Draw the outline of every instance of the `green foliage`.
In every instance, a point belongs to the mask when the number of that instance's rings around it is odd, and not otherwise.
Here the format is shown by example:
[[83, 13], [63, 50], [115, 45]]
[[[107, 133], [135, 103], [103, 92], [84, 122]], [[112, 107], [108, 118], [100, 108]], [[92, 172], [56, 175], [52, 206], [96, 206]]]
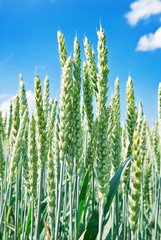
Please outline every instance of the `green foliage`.
[[[105, 205], [104, 210], [104, 214], [105, 218], [103, 224], [104, 227], [107, 222], [108, 218], [108, 212], [110, 208], [112, 201], [115, 195], [118, 188], [122, 172], [123, 172], [129, 163], [131, 159], [131, 157], [127, 159], [118, 170], [114, 176], [112, 178], [109, 184], [110, 185], [109, 190], [109, 192], [107, 196], [106, 197]], [[94, 239], [92, 240], [96, 239], [98, 232], [98, 210], [95, 210], [92, 215], [87, 226], [87, 230], [84, 237], [84, 240], [90, 239], [90, 240]]]

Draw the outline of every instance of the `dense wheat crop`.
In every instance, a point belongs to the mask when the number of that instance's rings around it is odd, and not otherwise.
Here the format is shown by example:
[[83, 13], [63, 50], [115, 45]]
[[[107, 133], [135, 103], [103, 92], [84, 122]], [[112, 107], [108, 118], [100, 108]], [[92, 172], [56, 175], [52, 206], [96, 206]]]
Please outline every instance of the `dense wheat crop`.
[[[29, 113], [24, 82], [21, 74], [19, 92], [12, 103], [11, 100], [8, 115], [4, 116], [0, 111], [0, 239], [6, 240], [47, 239], [55, 240], [62, 239], [102, 240], [109, 239], [114, 240], [161, 239], [161, 203], [160, 199], [161, 183], [161, 82], [158, 88], [158, 119], [152, 124], [154, 128], [150, 129], [144, 112], [142, 102], [137, 106], [135, 102], [134, 85], [131, 77], [128, 78], [126, 92], [127, 119], [122, 125], [120, 119], [120, 92], [119, 77], [116, 78], [114, 86], [114, 94], [108, 97], [108, 50], [106, 44], [106, 36], [102, 26], [97, 33], [98, 41], [96, 56], [86, 36], [84, 40], [84, 48], [85, 58], [82, 63], [80, 45], [77, 35], [74, 40], [73, 58], [68, 56], [63, 34], [59, 30], [57, 36], [61, 67], [61, 78], [59, 100], [50, 101], [50, 83], [47, 76], [44, 82], [44, 91], [43, 93], [39, 76], [35, 76], [35, 110], [33, 114]], [[106, 101], [111, 97], [109, 106]]]

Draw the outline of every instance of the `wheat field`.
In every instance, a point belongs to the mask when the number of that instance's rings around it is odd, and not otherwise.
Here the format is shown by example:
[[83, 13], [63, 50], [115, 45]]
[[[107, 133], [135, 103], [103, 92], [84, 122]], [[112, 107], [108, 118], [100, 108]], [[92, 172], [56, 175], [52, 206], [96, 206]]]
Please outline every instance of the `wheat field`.
[[[68, 56], [63, 34], [59, 30], [57, 34], [61, 68], [61, 77], [59, 98], [54, 100], [50, 101], [50, 86], [49, 79], [46, 75], [43, 89], [38, 75], [35, 76], [35, 113], [29, 113], [25, 87], [25, 81], [20, 74], [19, 94], [10, 103], [9, 113], [5, 116], [0, 111], [0, 239], [5, 240], [19, 239], [24, 240], [28, 239], [49, 240], [67, 239], [82, 240], [137, 240], [141, 239], [150, 240], [161, 240], [161, 199], [160, 195], [161, 187], [161, 82], [158, 87], [158, 104], [158, 119], [154, 122], [151, 130], [143, 110], [143, 104], [140, 100], [138, 107], [135, 102], [134, 83], [129, 75], [126, 87], [126, 119], [125, 123], [120, 122], [121, 109], [120, 102], [120, 86], [118, 76], [115, 81], [113, 94], [109, 97], [108, 90], [108, 49], [106, 45], [106, 35], [101, 25], [97, 33], [98, 39], [96, 56], [89, 40], [85, 36], [84, 43], [85, 60], [81, 62], [81, 52], [80, 45], [77, 35], [74, 40], [73, 57]], [[106, 104], [110, 97], [110, 105]]]

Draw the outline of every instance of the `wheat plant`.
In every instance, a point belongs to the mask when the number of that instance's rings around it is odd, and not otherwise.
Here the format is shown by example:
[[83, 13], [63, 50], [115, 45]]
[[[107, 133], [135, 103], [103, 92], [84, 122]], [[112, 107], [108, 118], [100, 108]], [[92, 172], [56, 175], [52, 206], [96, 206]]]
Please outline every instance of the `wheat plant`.
[[161, 239], [161, 202], [160, 198], [161, 184], [161, 82], [158, 88], [158, 118], [154, 121], [152, 130], [149, 126], [143, 108], [142, 100], [137, 107], [135, 100], [134, 85], [130, 75], [126, 87], [126, 99], [127, 113], [126, 122], [121, 124], [120, 88], [122, 88], [121, 81], [117, 76], [114, 86], [114, 92], [111, 96], [111, 100], [108, 104], [108, 85], [109, 81], [108, 50], [106, 43], [106, 35], [101, 25], [97, 33], [98, 38], [97, 53], [92, 49], [92, 45], [86, 36], [84, 40], [84, 52], [81, 48], [81, 43], [76, 35], [74, 39], [73, 57], [68, 55], [64, 36], [61, 31], [57, 31], [58, 46], [61, 68], [61, 76], [59, 97], [53, 101], [50, 92], [50, 80], [46, 75], [43, 90], [39, 75], [35, 76], [35, 111], [31, 113], [28, 106], [25, 87], [25, 82], [20, 73], [20, 85], [19, 92], [13, 101], [11, 100], [7, 116], [0, 112], [0, 239], [44, 240], [96, 240], [116, 239], [121, 240], [132, 239], [157, 240]]

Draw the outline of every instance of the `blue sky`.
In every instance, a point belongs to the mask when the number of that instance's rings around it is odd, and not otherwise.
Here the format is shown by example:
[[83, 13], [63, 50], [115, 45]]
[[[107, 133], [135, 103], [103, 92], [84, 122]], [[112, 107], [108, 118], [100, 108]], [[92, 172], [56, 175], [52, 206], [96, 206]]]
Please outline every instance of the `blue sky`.
[[40, 78], [43, 82], [47, 73], [50, 80], [50, 95], [52, 99], [59, 95], [60, 75], [61, 73], [59, 59], [57, 39], [57, 30], [61, 30], [65, 38], [68, 54], [72, 56], [73, 48], [73, 42], [76, 32], [81, 44], [82, 59], [84, 59], [83, 39], [86, 35], [89, 39], [95, 52], [97, 52], [97, 36], [96, 32], [99, 27], [100, 21], [106, 33], [107, 38], [108, 56], [108, 66], [110, 67], [109, 80], [109, 100], [114, 87], [115, 78], [119, 76], [120, 82], [122, 119], [124, 120], [126, 116], [126, 82], [130, 73], [134, 83], [136, 103], [141, 99], [143, 103], [144, 112], [147, 116], [148, 120], [151, 126], [152, 120], [157, 118], [157, 99], [158, 85], [161, 80], [161, 0], [120, 0], [59, 0], [30, 0], [26, 1], [18, 0], [1, 0], [0, 5], [0, 109], [5, 110], [8, 105], [8, 99], [18, 93], [19, 83], [19, 74], [22, 74], [30, 103], [32, 106], [34, 87], [34, 81], [35, 69]]

